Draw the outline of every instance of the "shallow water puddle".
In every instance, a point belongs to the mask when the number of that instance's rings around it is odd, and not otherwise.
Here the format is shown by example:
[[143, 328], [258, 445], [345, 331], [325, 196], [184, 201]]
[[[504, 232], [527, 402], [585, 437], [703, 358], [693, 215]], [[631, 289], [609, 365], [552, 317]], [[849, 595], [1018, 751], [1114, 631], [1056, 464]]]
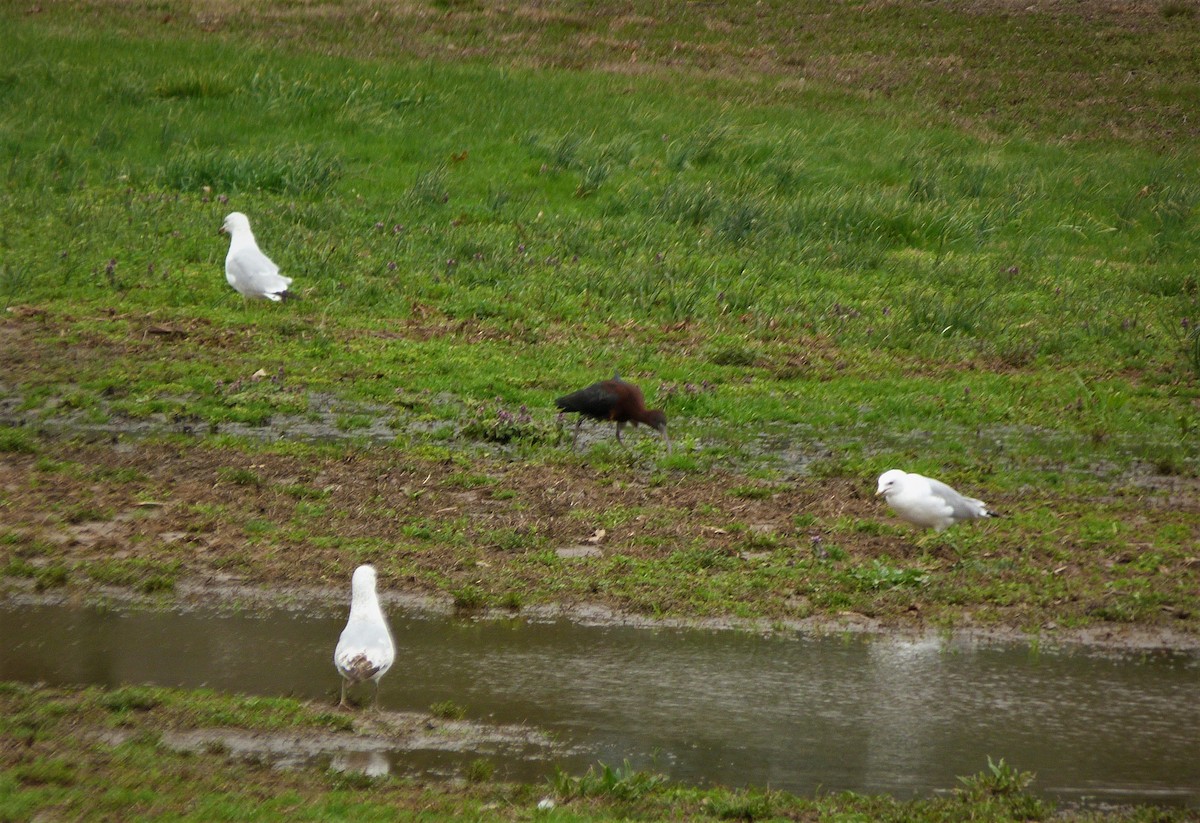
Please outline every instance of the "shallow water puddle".
[[[473, 762], [482, 758], [492, 764], [496, 774], [508, 780], [537, 781], [552, 769], [552, 765], [584, 753], [527, 726], [490, 724], [472, 721], [446, 721], [421, 713], [372, 710], [365, 723], [365, 732], [325, 732], [310, 730], [251, 731], [234, 728], [213, 728], [163, 732], [160, 743], [176, 751], [219, 752], [236, 759], [265, 763], [283, 769], [311, 766], [372, 776], [396, 775], [454, 778], [467, 774]], [[103, 732], [102, 739], [110, 745], [119, 745], [137, 733], [124, 730]]]
[[[988, 756], [1037, 773], [1034, 789], [1062, 800], [1171, 803], [1200, 808], [1200, 654], [1163, 652], [1115, 653], [1078, 649], [1034, 652], [1027, 646], [878, 638], [767, 637], [731, 631], [581, 625], [567, 621], [469, 620], [393, 610], [389, 616], [398, 646], [398, 662], [382, 683], [384, 713], [425, 712], [435, 703], [450, 701], [467, 708], [467, 724], [437, 723], [397, 746], [395, 734], [303, 743], [261, 738], [247, 742], [247, 751], [285, 761], [294, 754], [338, 769], [462, 775], [463, 765], [480, 756], [494, 762], [501, 778], [539, 780], [557, 765], [576, 773], [595, 761], [653, 769], [685, 782], [767, 786], [800, 793], [847, 790], [905, 796], [951, 790], [960, 776], [986, 769]], [[0, 679], [69, 684], [145, 683], [335, 701], [339, 682], [330, 659], [344, 618], [280, 610], [266, 613], [106, 611], [89, 607], [0, 606]], [[218, 745], [238, 754], [237, 734], [212, 741], [180, 741], [180, 745]]]

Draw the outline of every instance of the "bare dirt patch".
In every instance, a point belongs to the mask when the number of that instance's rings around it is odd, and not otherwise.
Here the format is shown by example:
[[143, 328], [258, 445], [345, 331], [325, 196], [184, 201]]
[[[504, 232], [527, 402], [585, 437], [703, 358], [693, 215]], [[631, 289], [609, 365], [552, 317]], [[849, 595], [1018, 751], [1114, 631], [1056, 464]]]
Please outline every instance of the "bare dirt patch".
[[[546, 608], [627, 618], [747, 618], [875, 630], [984, 625], [1014, 631], [1089, 629], [1093, 640], [1126, 636], [1130, 627], [1164, 637], [1194, 634], [1197, 621], [1187, 596], [1200, 570], [1193, 558], [1154, 553], [1150, 543], [1108, 545], [1065, 536], [1062, 550], [1026, 545], [1019, 532], [985, 550], [964, 551], [954, 542], [897, 528], [867, 481], [835, 477], [770, 484], [727, 473], [663, 475], [638, 467], [599, 471], [583, 463], [533, 464], [497, 458], [420, 459], [392, 447], [312, 450], [294, 454], [222, 446], [121, 440], [101, 443], [41, 441], [38, 454], [6, 454], [0, 464], [0, 488], [5, 516], [0, 549], [0, 586], [10, 594], [62, 587], [81, 593], [114, 585], [159, 598], [251, 589], [289, 599], [301, 588], [338, 602], [354, 565], [376, 563], [384, 590], [468, 609]], [[1136, 611], [1117, 596], [1128, 585], [1154, 599], [1163, 606]], [[997, 510], [1019, 510], [1020, 501], [993, 498]], [[1200, 497], [1175, 496], [1192, 513]]]
[[[729, 499], [728, 489], [739, 482], [728, 476], [681, 479], [672, 484], [652, 485], [645, 473], [604, 474], [583, 465], [535, 466], [499, 461], [468, 466], [411, 460], [392, 450], [319, 458], [147, 443], [68, 445], [57, 455], [79, 465], [79, 471], [38, 478], [37, 456], [11, 456], [0, 467], [0, 484], [9, 496], [7, 526], [26, 540], [51, 542], [76, 561], [131, 557], [158, 558], [167, 549], [195, 574], [236, 568], [247, 583], [342, 583], [346, 565], [344, 545], [370, 540], [365, 559], [422, 540], [420, 529], [447, 530], [421, 552], [423, 569], [453, 578], [474, 578], [475, 568], [466, 568], [456, 541], [468, 542], [481, 562], [522, 550], [522, 534], [544, 547], [576, 546], [597, 532], [598, 520], [623, 511], [596, 547], [608, 555], [655, 556], [683, 544], [734, 552], [739, 538], [730, 523], [745, 522], [783, 535], [796, 532], [791, 519], [802, 511], [823, 517], [869, 516], [879, 508], [859, 484], [837, 479], [817, 488], [776, 491], [761, 499]], [[277, 524], [295, 523], [297, 502], [306, 500], [325, 512], [303, 530], [283, 530], [262, 541], [246, 535], [248, 520]], [[868, 556], [895, 547], [894, 541], [867, 539], [857, 548]], [[109, 520], [72, 522], [79, 512], [112, 512]], [[340, 547], [319, 547], [328, 525], [335, 525]], [[722, 502], [720, 512], [697, 513], [715, 500]]]

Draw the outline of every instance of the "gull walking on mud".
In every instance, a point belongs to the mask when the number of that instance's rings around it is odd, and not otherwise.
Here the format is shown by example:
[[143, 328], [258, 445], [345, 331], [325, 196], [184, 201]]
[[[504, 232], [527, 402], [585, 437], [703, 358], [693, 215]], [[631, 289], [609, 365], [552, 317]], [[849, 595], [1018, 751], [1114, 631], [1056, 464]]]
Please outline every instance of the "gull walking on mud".
[[351, 604], [348, 621], [340, 636], [334, 655], [334, 664], [343, 678], [339, 705], [346, 706], [346, 687], [370, 680], [375, 683], [375, 697], [374, 706], [378, 706], [379, 682], [395, 660], [395, 651], [392, 636], [380, 606], [376, 590], [376, 571], [372, 565], [360, 565], [353, 574]]

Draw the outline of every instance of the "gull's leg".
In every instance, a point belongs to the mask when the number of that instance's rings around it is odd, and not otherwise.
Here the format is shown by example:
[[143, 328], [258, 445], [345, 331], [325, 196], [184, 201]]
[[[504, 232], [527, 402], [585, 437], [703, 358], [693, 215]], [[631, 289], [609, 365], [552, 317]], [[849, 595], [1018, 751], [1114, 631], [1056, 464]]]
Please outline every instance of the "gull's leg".
[[347, 706], [346, 699], [346, 681], [344, 677], [341, 682], [341, 694], [340, 698], [339, 705], [343, 707]]

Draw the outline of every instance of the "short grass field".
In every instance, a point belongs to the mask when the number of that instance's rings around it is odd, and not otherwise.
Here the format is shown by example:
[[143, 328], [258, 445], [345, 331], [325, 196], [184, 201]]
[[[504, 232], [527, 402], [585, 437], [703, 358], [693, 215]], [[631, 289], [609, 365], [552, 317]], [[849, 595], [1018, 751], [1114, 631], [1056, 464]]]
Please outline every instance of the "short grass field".
[[[178, 578], [230, 572], [244, 582], [342, 585], [356, 562], [375, 561], [385, 584], [480, 606], [594, 602], [654, 615], [820, 618], [848, 612], [899, 622], [1065, 627], [1117, 623], [1196, 633], [1200, 592], [1200, 275], [1194, 67], [1200, 58], [1195, 5], [1173, 0], [1120, 11], [1055, 3], [930, 3], [528, 4], [3, 3], [0, 112], [3, 451], [0, 549], [7, 586], [114, 584], [168, 593]], [[603, 430], [572, 446], [552, 399], [617, 371], [669, 415], [674, 453], [640, 429], [623, 449]], [[878, 473], [895, 466], [938, 476], [1007, 515], [935, 535], [918, 535], [872, 497]], [[301, 298], [280, 305], [244, 302], [224, 281], [223, 215], [242, 210]]]

